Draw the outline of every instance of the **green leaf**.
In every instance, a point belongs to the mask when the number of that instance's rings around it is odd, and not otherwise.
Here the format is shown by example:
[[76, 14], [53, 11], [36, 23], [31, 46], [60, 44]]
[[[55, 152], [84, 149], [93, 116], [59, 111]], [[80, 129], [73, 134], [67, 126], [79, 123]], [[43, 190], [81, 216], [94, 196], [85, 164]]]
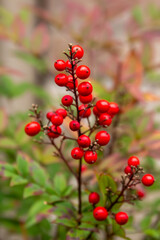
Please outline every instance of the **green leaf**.
[[10, 184], [11, 186], [15, 186], [25, 184], [29, 183], [28, 182], [28, 180], [21, 177], [17, 175], [16, 175], [12, 177]]
[[1, 24], [2, 24], [7, 27], [8, 27], [12, 24], [13, 20], [14, 17], [13, 17], [12, 13], [6, 10], [5, 8], [1, 7], [0, 8], [0, 12]]
[[160, 234], [160, 232], [155, 229], [148, 229], [143, 232], [148, 236], [155, 238], [153, 239], [158, 239], [159, 240]]
[[0, 148], [7, 149], [16, 149], [17, 147], [17, 145], [14, 140], [6, 137], [2, 137], [1, 139], [0, 137]]
[[90, 232], [88, 231], [80, 230], [76, 229], [72, 229], [67, 233], [67, 237], [66, 240], [83, 240], [87, 238], [89, 236]]
[[132, 13], [133, 16], [137, 23], [140, 25], [143, 23], [143, 18], [142, 11], [141, 7], [137, 5], [137, 6], [133, 8]]
[[62, 225], [68, 227], [72, 227], [70, 228], [74, 227], [73, 228], [77, 226], [77, 222], [73, 219], [65, 218], [57, 218], [54, 222], [54, 223]]
[[27, 198], [31, 196], [35, 196], [43, 194], [43, 192], [44, 192], [42, 188], [36, 184], [31, 184], [27, 185], [24, 189], [23, 196], [25, 198]]
[[23, 156], [19, 154], [17, 157], [17, 164], [18, 170], [23, 177], [27, 177], [29, 174], [29, 166], [27, 161]]
[[65, 174], [57, 174], [54, 178], [54, 190], [58, 193], [56, 194], [63, 195], [63, 193], [66, 189], [67, 185], [67, 181], [64, 175]]
[[2, 133], [4, 131], [8, 124], [8, 118], [6, 113], [4, 109], [0, 109], [0, 133]]
[[148, 229], [150, 225], [152, 218], [152, 216], [145, 216], [141, 222], [140, 224], [143, 231], [146, 229]]
[[48, 177], [43, 168], [41, 168], [39, 164], [35, 162], [32, 164], [32, 174], [33, 178], [37, 184], [38, 184], [43, 187], [46, 187], [47, 185], [47, 181]]
[[113, 235], [119, 236], [120, 237], [124, 239], [128, 239], [128, 240], [130, 239], [126, 237], [124, 229], [118, 224], [114, 221], [116, 220], [113, 220], [112, 227]]

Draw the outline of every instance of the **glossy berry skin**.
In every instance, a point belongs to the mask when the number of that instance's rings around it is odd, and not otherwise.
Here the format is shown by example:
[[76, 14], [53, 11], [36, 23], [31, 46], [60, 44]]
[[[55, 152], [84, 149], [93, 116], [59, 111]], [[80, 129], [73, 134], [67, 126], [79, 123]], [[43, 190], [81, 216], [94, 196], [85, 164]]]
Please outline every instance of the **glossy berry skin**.
[[54, 114], [54, 112], [48, 112], [46, 115], [47, 119], [50, 120], [51, 120], [51, 119]]
[[78, 89], [79, 94], [83, 96], [87, 96], [91, 94], [93, 90], [93, 89], [92, 85], [88, 82], [83, 82], [79, 84]]
[[124, 170], [125, 173], [128, 174], [133, 174], [133, 172], [130, 166], [126, 166]]
[[51, 119], [52, 124], [56, 126], [60, 126], [63, 122], [63, 118], [62, 115], [60, 115], [56, 113], [55, 112]]
[[97, 204], [99, 202], [100, 198], [99, 194], [96, 192], [91, 192], [89, 195], [89, 202], [92, 204]]
[[145, 174], [142, 178], [141, 182], [142, 180], [142, 182], [145, 186], [149, 186], [153, 185], [154, 181], [154, 177], [150, 174]]
[[104, 113], [100, 115], [99, 120], [99, 124], [104, 126], [105, 125], [109, 126], [112, 122], [112, 119], [110, 115], [106, 113]]
[[64, 71], [66, 67], [66, 65], [65, 61], [61, 60], [57, 60], [54, 64], [55, 69], [59, 71]]
[[95, 116], [100, 116], [101, 115], [101, 111], [100, 113], [95, 105], [93, 108], [93, 112]]
[[[74, 90], [74, 85], [73, 78], [70, 74], [68, 77], [68, 83], [66, 84], [66, 88], [67, 87], [72, 90], [73, 88]], [[78, 81], [76, 78], [75, 83], [76, 88], [78, 85]]]
[[95, 139], [99, 145], [103, 146], [107, 144], [108, 144], [109, 140], [110, 142], [110, 137], [109, 133], [108, 133], [105, 131], [101, 131], [97, 133], [95, 137]]
[[97, 158], [97, 153], [94, 151], [89, 150], [85, 152], [84, 157], [85, 162], [89, 163], [87, 164], [92, 164], [96, 162]]
[[73, 101], [73, 98], [69, 95], [65, 95], [61, 100], [61, 101], [64, 106], [68, 106], [72, 105]]
[[80, 123], [78, 121], [74, 120], [70, 122], [69, 126], [72, 131], [76, 131], [80, 129]]
[[137, 195], [139, 199], [143, 199], [145, 196], [145, 192], [141, 190], [137, 190]]
[[118, 212], [115, 216], [115, 220], [119, 225], [123, 225], [127, 223], [128, 221], [128, 217], [127, 213], [123, 212]]
[[77, 141], [80, 147], [85, 148], [89, 147], [91, 143], [91, 141], [89, 137], [85, 135], [81, 135], [78, 139]]
[[101, 206], [97, 207], [96, 207], [93, 212], [93, 214], [94, 218], [98, 221], [102, 221], [106, 220], [106, 219], [108, 215], [108, 214], [107, 210], [103, 207], [99, 207]]
[[129, 166], [133, 166], [137, 167], [140, 163], [140, 160], [135, 156], [131, 156], [128, 160], [128, 164]]
[[83, 96], [79, 95], [79, 99], [82, 103], [87, 104], [85, 103], [90, 103], [91, 102], [93, 97], [92, 98], [92, 94], [91, 94], [87, 96]]
[[81, 159], [83, 157], [84, 153], [82, 149], [78, 147], [74, 148], [73, 148], [71, 152], [71, 154], [72, 158], [77, 159]]
[[[69, 60], [67, 60], [66, 63], [66, 69], [67, 67], [70, 71], [72, 68], [72, 66]], [[77, 67], [77, 65], [75, 65], [75, 61], [73, 61], [74, 67], [75, 70]]]
[[34, 136], [38, 134], [40, 132], [41, 128], [40, 124], [38, 122], [34, 121], [33, 121], [29, 123], [25, 126], [25, 133], [29, 136]]
[[108, 114], [114, 115], [118, 113], [119, 111], [119, 107], [117, 103], [111, 102], [109, 104]]
[[58, 86], [62, 87], [67, 85], [68, 82], [68, 78], [66, 74], [61, 73], [59, 74], [55, 77], [55, 82]]
[[78, 109], [79, 111], [79, 116], [83, 118], [86, 118], [90, 116], [91, 114], [91, 109], [90, 108], [86, 109], [87, 107], [87, 105], [80, 105]]
[[59, 126], [55, 126], [54, 125], [50, 126], [47, 132], [48, 137], [52, 138], [56, 138], [60, 136], [61, 132], [62, 132], [60, 127]]
[[108, 101], [104, 100], [99, 100], [98, 102], [97, 100], [96, 106], [98, 111], [102, 113], [108, 112], [106, 111], [108, 110], [110, 105]]
[[72, 52], [74, 53], [75, 52], [77, 53], [74, 55], [74, 59], [75, 58], [81, 59], [83, 57], [84, 53], [84, 51], [82, 47], [78, 45], [74, 45], [72, 48]]
[[64, 118], [67, 116], [67, 111], [65, 109], [59, 108], [61, 109], [57, 109], [55, 113], [59, 114], [60, 115]]
[[78, 78], [83, 79], [85, 79], [89, 77], [90, 75], [90, 70], [87, 66], [83, 65], [80, 65], [76, 70], [76, 74]]

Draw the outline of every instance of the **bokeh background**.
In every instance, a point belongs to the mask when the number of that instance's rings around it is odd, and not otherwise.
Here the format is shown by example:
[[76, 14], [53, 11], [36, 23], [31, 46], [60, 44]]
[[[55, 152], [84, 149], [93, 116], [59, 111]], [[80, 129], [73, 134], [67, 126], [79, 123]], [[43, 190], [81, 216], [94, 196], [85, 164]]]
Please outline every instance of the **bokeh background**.
[[[143, 161], [145, 169], [156, 175], [157, 181], [154, 188], [147, 192], [148, 196], [144, 200], [145, 204], [137, 203], [135, 211], [131, 210], [134, 218], [139, 219], [129, 226], [127, 231], [134, 240], [160, 239], [160, 186], [159, 182], [160, 140], [160, 21], [160, 2], [156, 0], [137, 0], [133, 1], [123, 0], [90, 0], [86, 1], [68, 0], [55, 1], [51, 0], [0, 0], [0, 103], [0, 161], [15, 162], [17, 151], [22, 151], [48, 167], [53, 166], [56, 161], [51, 155], [52, 150], [33, 145], [32, 141], [24, 135], [23, 130], [25, 124], [28, 120], [28, 110], [32, 103], [38, 103], [44, 111], [59, 106], [59, 102], [65, 91], [54, 84], [55, 71], [53, 66], [56, 59], [64, 57], [62, 52], [67, 49], [67, 43], [79, 44], [85, 49], [84, 61], [91, 69], [91, 79], [93, 83], [96, 97], [117, 101], [122, 108], [120, 116], [115, 121], [112, 130], [112, 146], [105, 150], [103, 158], [103, 163], [98, 166], [100, 170], [115, 171], [115, 177], [123, 170], [124, 160], [131, 154], [137, 154]], [[15, 189], [11, 190], [8, 183], [4, 183], [2, 178], [0, 196], [0, 239], [15, 240], [42, 239], [33, 228], [28, 234], [23, 226], [25, 212], [22, 211], [20, 192]], [[84, 173], [85, 177], [91, 176], [93, 172], [89, 169]]]

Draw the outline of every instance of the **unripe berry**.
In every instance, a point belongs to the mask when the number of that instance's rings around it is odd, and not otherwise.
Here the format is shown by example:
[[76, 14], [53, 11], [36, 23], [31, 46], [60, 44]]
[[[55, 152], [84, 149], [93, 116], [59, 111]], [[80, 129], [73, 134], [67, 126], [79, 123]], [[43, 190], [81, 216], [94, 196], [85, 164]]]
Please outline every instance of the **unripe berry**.
[[114, 115], [118, 113], [119, 111], [119, 107], [117, 103], [111, 102], [109, 104], [108, 114]]
[[47, 119], [50, 120], [51, 120], [51, 119], [54, 114], [54, 112], [48, 112], [46, 115]]
[[80, 123], [78, 121], [74, 120], [70, 122], [69, 126], [72, 131], [76, 131], [80, 129]]
[[79, 94], [83, 96], [87, 96], [91, 94], [93, 90], [93, 89], [92, 85], [88, 82], [83, 82], [79, 84], [78, 89]]
[[27, 135], [31, 136], [35, 136], [36, 135], [40, 132], [41, 128], [40, 124], [38, 122], [34, 121], [33, 121], [29, 123], [25, 126], [25, 131]]
[[128, 221], [128, 217], [127, 213], [123, 212], [119, 212], [115, 215], [115, 219], [116, 221], [119, 225], [123, 225], [127, 223]]
[[[69, 60], [67, 60], [66, 63], [66, 69], [67, 67], [70, 71], [72, 68], [72, 66]], [[77, 65], [75, 65], [75, 61], [73, 61], [74, 67], [75, 70], [77, 67]]]
[[89, 202], [92, 204], [97, 204], [99, 202], [100, 198], [99, 194], [96, 192], [91, 192], [89, 195]]
[[78, 45], [74, 45], [72, 48], [72, 52], [74, 53], [75, 52], [77, 53], [74, 55], [74, 59], [75, 58], [81, 59], [83, 57], [84, 53], [84, 51], [82, 47]]
[[72, 158], [77, 159], [81, 159], [83, 157], [84, 153], [82, 149], [78, 147], [74, 148], [73, 148], [71, 152], [71, 154]]
[[72, 105], [73, 101], [73, 98], [69, 95], [65, 95], [61, 100], [61, 101], [64, 106], [68, 106]]
[[63, 118], [62, 115], [60, 115], [56, 113], [55, 112], [51, 119], [52, 124], [56, 126], [60, 126], [63, 122]]
[[67, 75], [61, 73], [59, 74], [55, 77], [55, 82], [57, 85], [62, 87], [67, 85], [68, 81], [68, 79]]
[[93, 212], [93, 215], [95, 219], [99, 221], [103, 221], [107, 218], [108, 214], [107, 210], [103, 207], [99, 207], [101, 206], [97, 207], [96, 207]]
[[79, 111], [79, 116], [83, 118], [86, 118], [90, 116], [91, 114], [91, 109], [86, 107], [88, 106], [86, 105], [80, 105], [78, 109]]
[[[74, 90], [74, 84], [72, 75], [69, 75], [68, 78], [68, 83], [66, 84], [66, 88], [67, 87], [72, 90], [73, 88]], [[75, 83], [76, 88], [78, 85], [78, 81], [76, 78]]]
[[97, 153], [94, 151], [89, 150], [87, 151], [86, 151], [84, 155], [84, 159], [88, 164], [92, 164], [96, 162], [97, 158]]
[[53, 125], [51, 126], [50, 126], [47, 132], [48, 137], [52, 138], [56, 138], [59, 137], [59, 136], [61, 133], [62, 132], [60, 127], [59, 126], [55, 126]]
[[99, 116], [101, 115], [101, 111], [100, 113], [95, 105], [93, 108], [93, 111], [94, 115]]
[[76, 69], [76, 73], [77, 77], [81, 79], [85, 79], [89, 77], [90, 75], [90, 70], [87, 66], [83, 65], [80, 66]]
[[54, 64], [55, 69], [59, 71], [61, 71], [65, 70], [66, 66], [66, 65], [65, 61], [61, 60], [57, 60]]
[[96, 106], [98, 111], [102, 113], [108, 112], [106, 111], [108, 110], [110, 105], [108, 101], [104, 100], [99, 100], [98, 102], [97, 100]]
[[105, 125], [109, 126], [112, 122], [112, 119], [110, 115], [106, 113], [104, 113], [100, 115], [99, 120], [99, 124], [104, 126]]
[[89, 137], [85, 135], [81, 135], [78, 139], [78, 141], [77, 141], [80, 147], [85, 148], [90, 146], [91, 142], [91, 141]]
[[135, 156], [131, 156], [128, 160], [128, 164], [129, 166], [133, 166], [137, 167], [140, 163], [139, 159]]
[[125, 173], [128, 174], [133, 174], [132, 168], [130, 166], [126, 166], [124, 170]]
[[155, 181], [153, 176], [150, 174], [145, 174], [142, 178], [142, 182], [145, 186], [149, 186], [153, 185], [154, 181]]
[[93, 97], [92, 98], [92, 94], [91, 94], [87, 96], [83, 96], [79, 95], [79, 99], [82, 103], [87, 104], [85, 103], [90, 103], [91, 102]]
[[56, 110], [56, 113], [60, 115], [64, 118], [67, 116], [67, 111], [64, 109], [60, 108]]
[[99, 145], [103, 146], [107, 144], [108, 144], [109, 140], [110, 142], [110, 137], [109, 133], [108, 133], [105, 131], [101, 131], [97, 133], [95, 137], [95, 139]]

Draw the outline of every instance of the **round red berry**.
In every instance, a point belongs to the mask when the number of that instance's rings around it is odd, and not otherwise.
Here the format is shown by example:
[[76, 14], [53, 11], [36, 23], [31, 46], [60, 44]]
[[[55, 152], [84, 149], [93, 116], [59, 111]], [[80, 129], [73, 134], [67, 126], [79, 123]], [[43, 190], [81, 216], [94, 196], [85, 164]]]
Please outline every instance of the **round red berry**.
[[55, 69], [59, 71], [61, 71], [65, 70], [66, 66], [66, 65], [65, 61], [61, 60], [57, 60], [54, 64]]
[[79, 95], [79, 99], [82, 103], [87, 104], [85, 103], [90, 103], [91, 102], [93, 97], [92, 98], [92, 94], [91, 94], [87, 96], [83, 96]]
[[142, 178], [142, 182], [145, 186], [149, 186], [153, 185], [154, 181], [154, 177], [150, 174], [145, 174]]
[[40, 132], [41, 128], [40, 124], [37, 122], [34, 121], [29, 123], [25, 126], [25, 131], [27, 135], [31, 136], [35, 136], [36, 135]]
[[104, 113], [100, 115], [99, 120], [99, 124], [101, 125], [105, 125], [109, 126], [112, 122], [112, 119], [110, 115], [106, 113]]
[[68, 79], [67, 75], [66, 75], [62, 73], [58, 74], [55, 78], [55, 82], [57, 85], [62, 87], [67, 85], [68, 81]]
[[145, 196], [145, 192], [141, 190], [137, 190], [137, 195], [139, 199], [143, 199]]
[[65, 95], [61, 100], [61, 101], [64, 106], [68, 106], [72, 105], [73, 101], [73, 98], [69, 95]]
[[60, 115], [64, 118], [67, 116], [67, 111], [65, 109], [59, 108], [61, 109], [57, 109], [56, 112], [56, 113]]
[[[66, 62], [66, 69], [67, 67], [70, 71], [72, 68], [72, 66], [70, 61], [68, 59]], [[73, 61], [74, 69], [78, 68], [77, 67], [77, 65], [75, 65], [75, 61]]]
[[74, 120], [72, 120], [69, 125], [69, 126], [72, 131], [76, 131], [80, 129], [80, 123], [78, 121]]
[[126, 166], [124, 170], [125, 173], [128, 174], [133, 174], [132, 168], [130, 166]]
[[51, 119], [52, 124], [56, 126], [58, 126], [62, 124], [63, 123], [63, 119], [62, 115], [60, 115], [56, 113], [55, 112]]
[[101, 111], [100, 113], [95, 105], [93, 108], [93, 111], [94, 115], [99, 116], [101, 115]]
[[129, 166], [133, 166], [137, 167], [140, 163], [140, 160], [135, 156], [131, 156], [128, 160], [128, 164]]
[[97, 158], [97, 153], [94, 151], [89, 150], [85, 152], [84, 157], [85, 162], [89, 163], [87, 164], [92, 164], [96, 162]]
[[117, 103], [111, 102], [109, 104], [108, 114], [114, 115], [118, 113], [119, 111], [119, 107]]
[[[74, 84], [72, 75], [69, 75], [68, 78], [68, 82], [66, 86], [67, 87], [72, 90], [73, 88], [74, 90]], [[76, 78], [75, 83], [75, 87], [79, 86], [78, 85], [78, 81]]]
[[76, 73], [77, 77], [81, 79], [85, 79], [89, 77], [90, 75], [90, 70], [87, 66], [83, 65], [80, 66], [76, 69]]
[[108, 112], [106, 111], [108, 110], [110, 105], [108, 101], [106, 100], [99, 100], [98, 102], [97, 100], [96, 106], [98, 111], [102, 113]]
[[123, 212], [119, 212], [115, 215], [115, 219], [116, 221], [119, 225], [123, 225], [127, 223], [128, 221], [128, 217], [127, 213]]
[[99, 207], [101, 206], [97, 207], [96, 207], [93, 212], [93, 215], [95, 219], [99, 221], [103, 221], [107, 218], [108, 214], [107, 210], [103, 207]]
[[51, 126], [50, 126], [47, 132], [47, 135], [51, 138], [55, 138], [59, 137], [59, 136], [61, 133], [62, 132], [60, 127], [59, 126], [55, 126], [53, 125]]
[[90, 138], [86, 135], [81, 135], [78, 139], [78, 143], [80, 147], [85, 148], [90, 146], [91, 142]]
[[93, 90], [93, 89], [92, 85], [88, 82], [83, 82], [79, 84], [78, 89], [79, 94], [83, 96], [87, 96], [91, 94]]
[[99, 202], [100, 198], [99, 194], [96, 192], [91, 192], [89, 195], [89, 202], [92, 204], [97, 204]]
[[[84, 51], [82, 47], [78, 45], [74, 45], [72, 48], [72, 52], [76, 54], [74, 55], [74, 59], [75, 58], [81, 59], [83, 57], [84, 53]], [[76, 52], [77, 53], [75, 53], [75, 52]]]
[[95, 137], [95, 139], [99, 145], [103, 146], [107, 144], [108, 144], [109, 140], [110, 142], [110, 137], [109, 133], [108, 133], [105, 131], [101, 131], [97, 133]]
[[91, 109], [86, 107], [89, 107], [86, 105], [80, 105], [78, 109], [79, 109], [79, 113], [80, 117], [85, 118], [89, 117], [91, 114]]
[[78, 147], [74, 148], [73, 148], [71, 152], [71, 154], [72, 158], [77, 159], [81, 159], [83, 157], [84, 153], [82, 149]]
[[87, 166], [86, 165], [82, 165], [81, 170], [81, 172], [85, 172], [87, 170]]
[[46, 115], [47, 119], [50, 120], [51, 120], [51, 119], [54, 114], [54, 112], [48, 112]]

